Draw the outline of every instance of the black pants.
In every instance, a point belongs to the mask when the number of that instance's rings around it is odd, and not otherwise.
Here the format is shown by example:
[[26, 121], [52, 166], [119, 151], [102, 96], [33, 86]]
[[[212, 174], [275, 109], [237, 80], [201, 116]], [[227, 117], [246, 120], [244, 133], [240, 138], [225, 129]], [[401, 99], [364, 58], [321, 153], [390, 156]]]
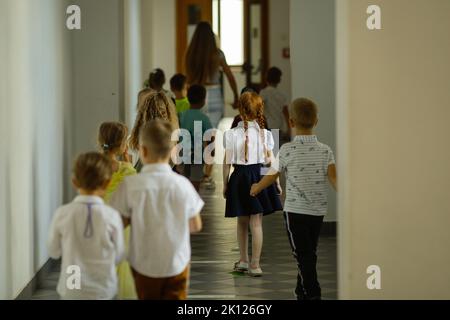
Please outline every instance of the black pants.
[[324, 217], [289, 213], [285, 213], [286, 226], [290, 243], [293, 251], [293, 254], [297, 261], [298, 265], [298, 272], [296, 293], [300, 299], [317, 299], [321, 297], [321, 289], [318, 280], [316, 267], [317, 263], [317, 256], [316, 252], [320, 233]]

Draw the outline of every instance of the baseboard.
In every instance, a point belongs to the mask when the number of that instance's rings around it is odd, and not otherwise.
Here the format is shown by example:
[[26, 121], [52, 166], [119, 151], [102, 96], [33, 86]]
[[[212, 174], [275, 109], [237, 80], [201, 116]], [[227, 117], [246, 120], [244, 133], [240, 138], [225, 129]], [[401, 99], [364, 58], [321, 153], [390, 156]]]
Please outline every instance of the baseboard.
[[322, 226], [321, 232], [321, 236], [330, 237], [336, 237], [337, 231], [337, 225], [336, 221], [325, 221]]
[[33, 278], [28, 284], [21, 292], [16, 298], [16, 300], [31, 300], [34, 292], [38, 289], [38, 284], [42, 282], [51, 272], [54, 268], [57, 263], [55, 260], [49, 259], [36, 274]]

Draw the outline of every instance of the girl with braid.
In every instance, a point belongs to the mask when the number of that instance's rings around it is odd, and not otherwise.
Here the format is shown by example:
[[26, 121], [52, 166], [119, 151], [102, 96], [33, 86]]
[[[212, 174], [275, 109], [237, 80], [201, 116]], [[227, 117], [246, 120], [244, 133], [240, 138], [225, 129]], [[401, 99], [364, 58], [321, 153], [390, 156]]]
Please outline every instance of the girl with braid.
[[[225, 132], [224, 137], [224, 143], [225, 155], [223, 171], [224, 185], [224, 196], [226, 200], [226, 208], [225, 217], [232, 218], [237, 217], [237, 236], [240, 252], [240, 260], [233, 265], [236, 272], [247, 272], [250, 276], [257, 277], [262, 276], [260, 262], [263, 240], [262, 217], [283, 209], [279, 198], [280, 188], [274, 185], [266, 189], [256, 197], [250, 196], [249, 191], [253, 183], [260, 181], [264, 165], [269, 163], [273, 157], [274, 140], [271, 132], [265, 129], [264, 109], [262, 98], [254, 92], [246, 92], [241, 97], [239, 103], [239, 110], [242, 121], [234, 128]], [[248, 250], [248, 232], [250, 226], [252, 241], [252, 256], [250, 261]], [[230, 169], [233, 164], [234, 172], [230, 175]]]
[[[119, 187], [125, 178], [136, 174], [136, 171], [133, 167], [128, 152], [127, 140], [128, 136], [128, 128], [123, 124], [119, 122], [106, 122], [100, 125], [98, 136], [98, 143], [99, 147], [103, 153], [111, 162], [113, 174], [110, 182], [105, 190], [104, 201], [108, 204], [112, 195]], [[123, 300], [130, 300], [137, 299], [136, 291], [130, 267], [127, 261], [123, 261], [117, 266], [118, 286], [118, 299]], [[130, 226], [124, 229], [125, 251], [128, 252], [130, 233]]]
[[[132, 131], [129, 143], [131, 149], [136, 152], [139, 150], [139, 140], [140, 130], [151, 120], [159, 119], [169, 121], [172, 125], [172, 129], [175, 130], [179, 129], [179, 122], [175, 106], [171, 99], [169, 99], [163, 91], [158, 92], [152, 91], [145, 96], [138, 107], [138, 112], [134, 127]], [[142, 167], [140, 159], [135, 166], [136, 170], [140, 171]]]

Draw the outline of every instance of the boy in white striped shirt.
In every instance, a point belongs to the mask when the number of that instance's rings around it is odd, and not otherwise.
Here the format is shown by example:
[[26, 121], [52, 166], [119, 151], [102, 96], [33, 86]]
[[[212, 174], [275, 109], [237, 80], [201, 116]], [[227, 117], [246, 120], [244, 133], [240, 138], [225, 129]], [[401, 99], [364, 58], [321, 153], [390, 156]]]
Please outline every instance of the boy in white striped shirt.
[[321, 289], [318, 281], [316, 268], [317, 260], [316, 252], [321, 228], [328, 205], [327, 193], [328, 189], [328, 180], [336, 190], [336, 170], [334, 156], [330, 147], [319, 142], [312, 131], [318, 122], [318, 110], [316, 104], [309, 99], [299, 98], [292, 103], [290, 113], [290, 125], [296, 129], [296, 136], [293, 141], [282, 146], [274, 166], [270, 173], [251, 188], [251, 195], [254, 196], [275, 182], [279, 177], [281, 172], [285, 173], [287, 184], [286, 198], [284, 206], [286, 225], [291, 246], [298, 265], [297, 287], [295, 291], [297, 299], [320, 300], [321, 296]]

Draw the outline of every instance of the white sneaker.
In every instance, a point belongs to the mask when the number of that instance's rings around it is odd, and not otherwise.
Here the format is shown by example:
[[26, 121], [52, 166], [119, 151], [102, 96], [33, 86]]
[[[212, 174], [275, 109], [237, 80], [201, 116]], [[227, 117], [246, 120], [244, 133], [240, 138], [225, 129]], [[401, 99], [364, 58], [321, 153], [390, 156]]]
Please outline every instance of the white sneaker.
[[259, 267], [254, 269], [250, 268], [248, 270], [248, 275], [252, 277], [262, 277], [263, 273], [262, 269]]
[[205, 189], [210, 190], [215, 190], [216, 186], [214, 181], [211, 177], [208, 177], [204, 178], [203, 182], [202, 182]]
[[248, 271], [249, 267], [248, 263], [243, 262], [239, 261], [234, 264], [234, 271], [237, 272], [241, 272], [243, 273]]

